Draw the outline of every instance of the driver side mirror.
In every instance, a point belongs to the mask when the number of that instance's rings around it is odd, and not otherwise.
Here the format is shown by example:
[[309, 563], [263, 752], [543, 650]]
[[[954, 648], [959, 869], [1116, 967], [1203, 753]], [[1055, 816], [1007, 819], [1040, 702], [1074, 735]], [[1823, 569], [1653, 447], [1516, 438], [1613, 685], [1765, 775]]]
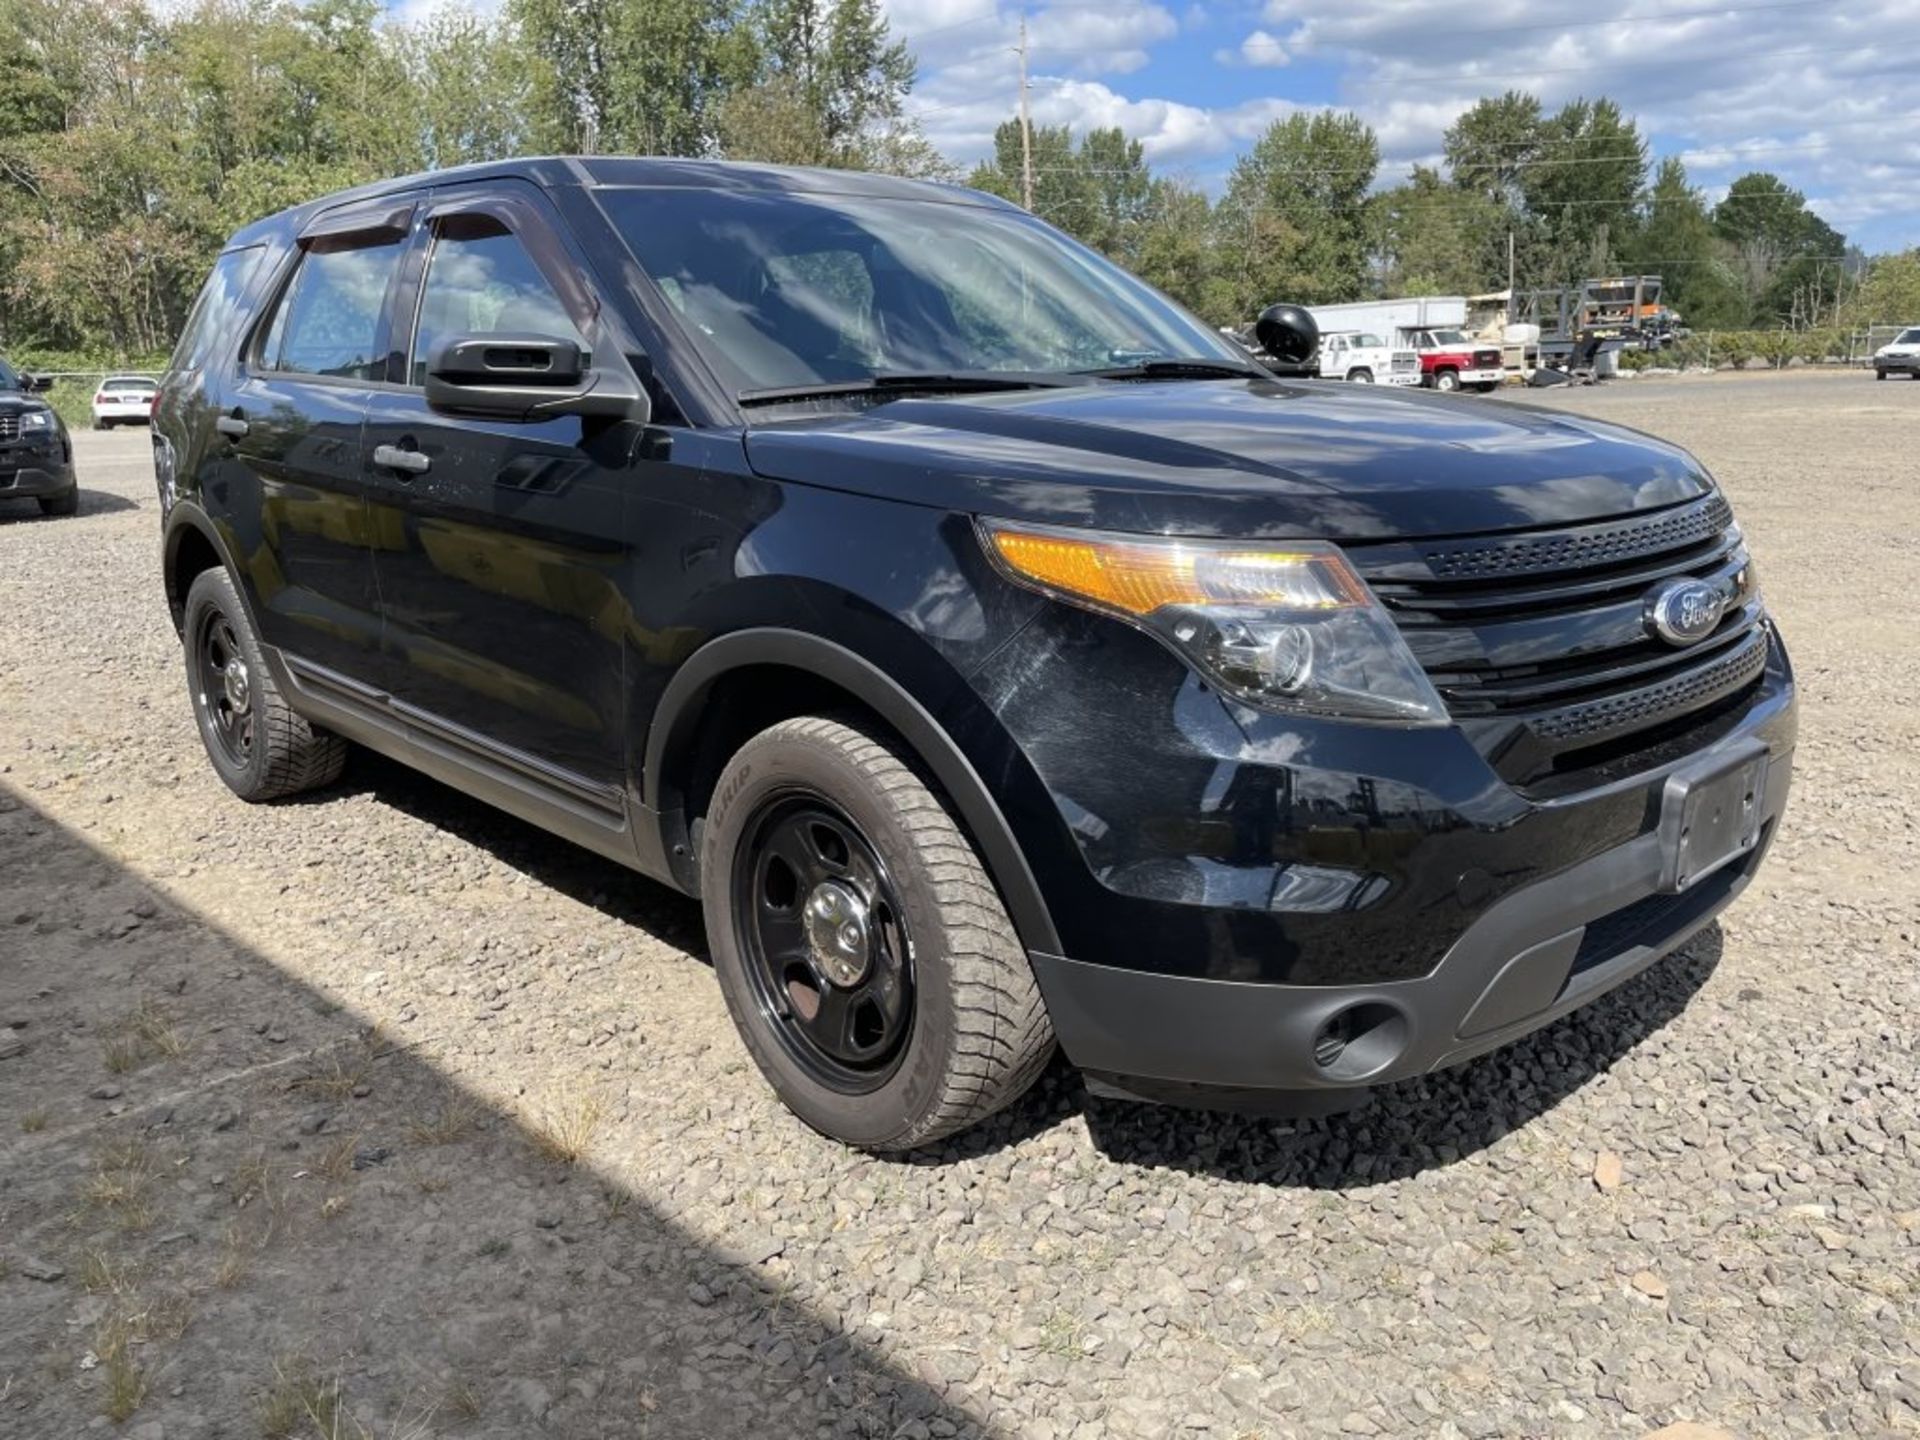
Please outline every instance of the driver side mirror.
[[54, 377], [47, 375], [34, 375], [23, 377], [24, 387], [28, 392], [43, 393], [50, 391], [53, 387], [55, 382]]
[[576, 341], [532, 334], [488, 334], [457, 337], [442, 344], [429, 357], [424, 385], [426, 402], [436, 411], [526, 421], [566, 414], [644, 424], [651, 418], [648, 395], [623, 374], [588, 368], [588, 357]]

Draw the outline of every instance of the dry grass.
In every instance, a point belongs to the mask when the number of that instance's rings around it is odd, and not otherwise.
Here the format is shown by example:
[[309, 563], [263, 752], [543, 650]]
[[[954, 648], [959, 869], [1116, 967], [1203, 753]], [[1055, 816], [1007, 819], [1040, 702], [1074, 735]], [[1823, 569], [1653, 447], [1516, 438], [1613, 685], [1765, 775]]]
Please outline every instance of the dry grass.
[[125, 1034], [113, 1036], [103, 1045], [103, 1063], [109, 1072], [115, 1074], [125, 1074], [137, 1068], [146, 1056], [137, 1036]]
[[154, 1055], [165, 1058], [177, 1058], [184, 1054], [190, 1045], [187, 1037], [173, 1022], [163, 1008], [150, 1000], [143, 1000], [129, 1020], [131, 1030], [140, 1043]]
[[132, 1348], [136, 1338], [135, 1328], [127, 1318], [116, 1314], [102, 1324], [96, 1334], [94, 1348], [102, 1373], [102, 1412], [115, 1424], [122, 1423], [138, 1410], [146, 1397], [146, 1375], [133, 1356]]
[[339, 1435], [342, 1415], [342, 1397], [339, 1379], [328, 1381], [316, 1378], [309, 1363], [297, 1357], [284, 1357], [274, 1363], [274, 1381], [260, 1401], [258, 1416], [261, 1432], [269, 1440], [291, 1440], [295, 1436], [316, 1432], [325, 1440], [332, 1440]]
[[448, 1414], [463, 1422], [469, 1422], [479, 1419], [484, 1409], [483, 1397], [473, 1382], [457, 1376], [450, 1379], [443, 1390], [442, 1405]]
[[285, 1188], [264, 1151], [258, 1151], [237, 1164], [229, 1180], [233, 1202], [236, 1208], [244, 1208], [255, 1199], [260, 1200], [272, 1216], [278, 1216], [284, 1213], [287, 1200]]
[[22, 1113], [20, 1120], [20, 1127], [23, 1133], [38, 1133], [44, 1130], [48, 1123], [48, 1112], [44, 1109], [34, 1109]]
[[293, 1081], [289, 1088], [339, 1102], [352, 1097], [356, 1089], [366, 1084], [371, 1062], [365, 1058], [356, 1058], [351, 1064], [345, 1061], [336, 1053], [330, 1058], [325, 1069]]
[[228, 1226], [222, 1251], [212, 1281], [219, 1290], [231, 1290], [240, 1285], [250, 1274], [255, 1260], [264, 1246], [264, 1240], [248, 1236], [238, 1225]]
[[354, 1157], [361, 1144], [363, 1137], [361, 1133], [355, 1132], [338, 1139], [321, 1154], [314, 1164], [315, 1173], [333, 1181], [344, 1181], [352, 1175]]
[[130, 1259], [115, 1256], [102, 1248], [94, 1247], [83, 1254], [78, 1270], [78, 1277], [83, 1289], [89, 1294], [120, 1293], [131, 1289], [139, 1273], [138, 1263]]
[[83, 1193], [85, 1201], [90, 1207], [110, 1213], [122, 1229], [143, 1230], [153, 1222], [150, 1193], [156, 1177], [153, 1161], [146, 1147], [137, 1141], [108, 1147], [98, 1158], [95, 1169], [86, 1182]]
[[345, 1212], [352, 1205], [352, 1196], [342, 1193], [329, 1194], [323, 1201], [319, 1212], [322, 1220], [330, 1220]]
[[408, 1136], [416, 1145], [435, 1146], [455, 1143], [467, 1137], [476, 1128], [481, 1112], [477, 1103], [464, 1097], [457, 1097], [440, 1106], [429, 1115], [416, 1118], [408, 1124]]
[[563, 1098], [545, 1109], [532, 1130], [532, 1140], [539, 1153], [549, 1159], [569, 1165], [577, 1164], [590, 1152], [604, 1119], [604, 1105], [599, 1093], [589, 1090], [583, 1090]]

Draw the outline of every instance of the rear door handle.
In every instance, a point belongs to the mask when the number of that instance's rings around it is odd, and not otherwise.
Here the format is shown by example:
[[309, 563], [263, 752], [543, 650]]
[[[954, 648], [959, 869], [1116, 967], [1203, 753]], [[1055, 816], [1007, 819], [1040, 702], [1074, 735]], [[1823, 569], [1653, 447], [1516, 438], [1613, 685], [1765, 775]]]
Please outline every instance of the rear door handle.
[[215, 429], [221, 434], [234, 439], [245, 438], [250, 432], [250, 424], [239, 412], [217, 416]]
[[418, 451], [384, 444], [375, 448], [373, 455], [374, 464], [378, 467], [414, 474], [426, 473], [431, 467], [430, 457]]

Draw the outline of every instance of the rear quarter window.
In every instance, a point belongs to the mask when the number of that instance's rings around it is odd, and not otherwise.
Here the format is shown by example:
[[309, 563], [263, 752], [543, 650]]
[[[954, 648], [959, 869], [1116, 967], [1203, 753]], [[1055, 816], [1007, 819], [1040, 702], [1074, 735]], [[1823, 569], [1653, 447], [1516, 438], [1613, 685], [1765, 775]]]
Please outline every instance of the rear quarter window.
[[261, 247], [254, 246], [223, 253], [217, 260], [190, 313], [169, 363], [171, 371], [180, 372], [195, 370], [201, 367], [220, 338], [231, 332], [248, 285], [262, 252]]

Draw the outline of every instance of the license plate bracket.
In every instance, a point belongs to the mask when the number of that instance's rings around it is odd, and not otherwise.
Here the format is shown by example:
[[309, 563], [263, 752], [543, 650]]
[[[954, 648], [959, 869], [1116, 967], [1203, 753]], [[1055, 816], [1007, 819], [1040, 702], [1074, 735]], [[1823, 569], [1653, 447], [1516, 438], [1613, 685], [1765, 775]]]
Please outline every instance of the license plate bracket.
[[1663, 791], [1659, 824], [1662, 860], [1661, 888], [1671, 893], [1683, 892], [1726, 865], [1750, 853], [1758, 843], [1763, 816], [1769, 755], [1765, 746], [1755, 742], [1669, 776]]

